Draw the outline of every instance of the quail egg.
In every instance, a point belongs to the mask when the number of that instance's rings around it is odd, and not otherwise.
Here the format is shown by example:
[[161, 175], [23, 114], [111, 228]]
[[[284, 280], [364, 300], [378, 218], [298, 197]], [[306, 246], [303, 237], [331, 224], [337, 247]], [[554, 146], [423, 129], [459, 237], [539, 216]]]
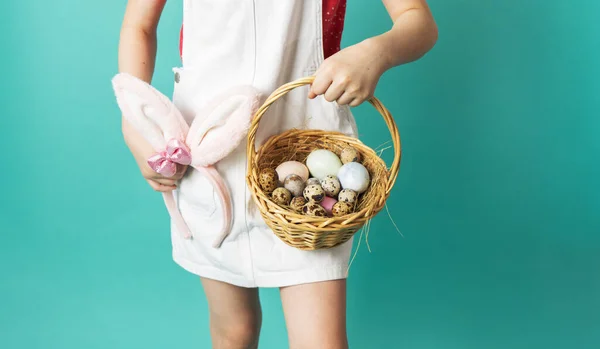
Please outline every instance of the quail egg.
[[274, 191], [278, 186], [278, 176], [275, 170], [271, 168], [264, 168], [259, 175], [259, 185], [264, 192], [270, 193]]
[[310, 201], [317, 202], [317, 203], [322, 201], [325, 196], [325, 193], [323, 189], [320, 185], [309, 185], [304, 189], [303, 194], [305, 199], [310, 202]]
[[321, 217], [325, 217], [327, 216], [327, 212], [325, 210], [322, 206], [315, 202], [310, 202], [304, 206], [303, 209], [303, 213], [310, 216]]
[[303, 191], [305, 188], [305, 184], [303, 178], [298, 175], [292, 174], [287, 177], [286, 178], [283, 184], [284, 188], [288, 189], [291, 193], [293, 197], [298, 197], [303, 195]]
[[334, 206], [333, 204], [332, 212], [333, 216], [338, 217], [343, 216], [349, 214], [353, 212], [353, 205], [349, 203], [341, 201], [338, 201]]
[[336, 197], [339, 193], [341, 189], [341, 185], [340, 182], [337, 177], [332, 175], [328, 175], [321, 180], [321, 186], [325, 192], [327, 196], [334, 197]]
[[303, 209], [307, 202], [306, 201], [303, 196], [297, 196], [299, 197], [295, 197], [291, 200], [290, 207], [292, 210], [298, 213], [302, 213]]
[[338, 196], [338, 200], [340, 201], [347, 202], [353, 204], [357, 201], [358, 195], [358, 193], [350, 189], [344, 189], [342, 190], [341, 190]]
[[289, 190], [281, 187], [276, 189], [275, 189], [272, 194], [272, 198], [274, 202], [278, 204], [278, 205], [285, 206], [289, 205], [290, 202], [292, 198], [292, 195]]
[[345, 164], [351, 162], [360, 162], [361, 157], [359, 152], [355, 149], [351, 147], [347, 147], [343, 149], [341, 153], [340, 158], [343, 164]]

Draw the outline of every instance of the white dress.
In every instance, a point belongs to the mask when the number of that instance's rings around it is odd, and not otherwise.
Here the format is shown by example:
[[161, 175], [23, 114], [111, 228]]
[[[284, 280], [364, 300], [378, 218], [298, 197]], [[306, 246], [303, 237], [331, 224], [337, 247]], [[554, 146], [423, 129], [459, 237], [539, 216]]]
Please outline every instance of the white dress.
[[[196, 108], [203, 105], [220, 92], [237, 85], [250, 84], [267, 96], [280, 85], [302, 77], [312, 75], [323, 61], [322, 0], [184, 0], [182, 68], [174, 68], [175, 84], [173, 100], [189, 123]], [[232, 193], [234, 222], [231, 232], [218, 249], [211, 245], [222, 224], [218, 200], [209, 182], [196, 171], [190, 169], [182, 180], [176, 193], [178, 207], [193, 234], [193, 239], [183, 239], [172, 223], [173, 258], [181, 267], [199, 276], [243, 287], [278, 287], [345, 278], [353, 240], [335, 248], [316, 251], [302, 251], [284, 244], [264, 223], [246, 185], [246, 143], [215, 166], [225, 179]], [[260, 143], [270, 136], [293, 127], [340, 131], [349, 135], [356, 135], [356, 125], [349, 109], [327, 101], [320, 97], [314, 100], [307, 99], [308, 87], [295, 89], [271, 107], [261, 122], [257, 138]]]

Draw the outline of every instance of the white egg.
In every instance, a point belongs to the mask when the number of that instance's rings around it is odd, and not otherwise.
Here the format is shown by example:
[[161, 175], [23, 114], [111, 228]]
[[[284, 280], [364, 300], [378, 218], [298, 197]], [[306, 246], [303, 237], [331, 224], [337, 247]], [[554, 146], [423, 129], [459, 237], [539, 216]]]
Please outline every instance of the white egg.
[[340, 168], [337, 176], [341, 184], [343, 189], [349, 189], [354, 191], [358, 193], [363, 193], [368, 189], [370, 182], [370, 178], [368, 170], [361, 164], [356, 162], [351, 162], [344, 165]]
[[319, 149], [312, 152], [309, 155], [306, 160], [306, 164], [312, 176], [320, 180], [329, 175], [336, 175], [341, 167], [342, 167], [342, 163], [339, 157], [334, 153], [328, 150], [323, 149]]

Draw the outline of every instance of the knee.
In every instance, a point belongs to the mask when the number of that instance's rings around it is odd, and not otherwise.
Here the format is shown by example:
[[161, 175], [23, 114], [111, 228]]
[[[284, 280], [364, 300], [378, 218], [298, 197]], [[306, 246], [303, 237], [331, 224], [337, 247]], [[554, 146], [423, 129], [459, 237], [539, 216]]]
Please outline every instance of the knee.
[[258, 341], [260, 330], [260, 322], [253, 319], [248, 321], [236, 321], [235, 323], [223, 324], [213, 331], [213, 341], [215, 348], [222, 349], [253, 349], [258, 347]]

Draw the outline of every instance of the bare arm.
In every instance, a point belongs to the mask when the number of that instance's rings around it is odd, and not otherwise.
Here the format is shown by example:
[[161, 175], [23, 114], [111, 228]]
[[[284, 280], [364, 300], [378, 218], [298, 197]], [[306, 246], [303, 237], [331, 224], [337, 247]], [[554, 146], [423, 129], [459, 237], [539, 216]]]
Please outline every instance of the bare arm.
[[426, 0], [382, 0], [394, 24], [391, 30], [371, 39], [378, 45], [385, 48], [383, 52], [384, 65], [384, 69], [388, 69], [396, 66], [414, 61], [420, 58], [430, 50], [432, 49], [437, 40], [438, 36], [437, 26], [427, 4]]
[[[118, 53], [118, 63], [120, 72], [128, 73], [150, 83], [154, 72], [157, 44], [157, 37], [156, 32], [159, 20], [167, 0], [129, 0], [126, 9], [121, 29]], [[178, 165], [178, 173], [171, 178], [167, 178], [153, 171], [145, 161], [155, 152], [148, 142], [122, 117], [122, 132], [126, 143], [134, 157], [144, 177], [152, 188], [158, 191], [169, 191], [175, 189], [177, 180], [181, 178], [185, 171], [185, 167]]]
[[160, 17], [167, 0], [130, 0], [127, 5], [121, 29], [118, 55], [119, 71], [131, 74], [147, 82], [151, 81], [154, 70], [157, 46], [156, 31]]
[[389, 31], [344, 49], [326, 60], [321, 66], [317, 72], [309, 97], [313, 98], [322, 94], [328, 101], [355, 106], [360, 104], [373, 95], [376, 86], [382, 74], [393, 67], [415, 61], [427, 53], [434, 45], [437, 40], [437, 27], [426, 1], [427, 0], [383, 0], [384, 5], [393, 21], [393, 26]]

